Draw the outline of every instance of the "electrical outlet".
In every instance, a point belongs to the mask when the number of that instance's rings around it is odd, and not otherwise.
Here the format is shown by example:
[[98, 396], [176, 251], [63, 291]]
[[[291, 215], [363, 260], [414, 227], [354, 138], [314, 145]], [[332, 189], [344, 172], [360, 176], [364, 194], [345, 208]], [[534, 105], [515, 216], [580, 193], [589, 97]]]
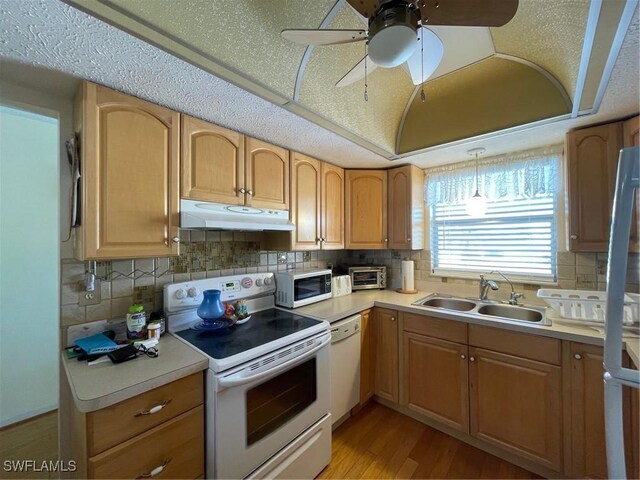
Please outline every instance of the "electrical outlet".
[[95, 282], [95, 290], [91, 292], [84, 291], [84, 286], [80, 288], [79, 299], [79, 306], [86, 306], [99, 304], [101, 301], [101, 289], [100, 280], [96, 279]]

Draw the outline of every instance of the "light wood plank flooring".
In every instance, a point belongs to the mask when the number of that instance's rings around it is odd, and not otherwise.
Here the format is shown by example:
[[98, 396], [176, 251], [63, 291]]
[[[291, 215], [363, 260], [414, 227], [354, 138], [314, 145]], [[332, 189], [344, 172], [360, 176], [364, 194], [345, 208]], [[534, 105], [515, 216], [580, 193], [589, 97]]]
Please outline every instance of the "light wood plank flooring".
[[432, 478], [537, 479], [541, 477], [458, 440], [377, 403], [372, 402], [333, 432], [333, 451], [331, 463], [323, 470], [317, 478], [322, 479], [351, 479]]
[[0, 430], [0, 458], [3, 462], [0, 466], [0, 479], [14, 478], [18, 479], [33, 478], [57, 478], [58, 474], [54, 472], [5, 472], [4, 465], [4, 460], [34, 460], [40, 463], [45, 460], [54, 461], [58, 459], [58, 412], [56, 410], [4, 428]]

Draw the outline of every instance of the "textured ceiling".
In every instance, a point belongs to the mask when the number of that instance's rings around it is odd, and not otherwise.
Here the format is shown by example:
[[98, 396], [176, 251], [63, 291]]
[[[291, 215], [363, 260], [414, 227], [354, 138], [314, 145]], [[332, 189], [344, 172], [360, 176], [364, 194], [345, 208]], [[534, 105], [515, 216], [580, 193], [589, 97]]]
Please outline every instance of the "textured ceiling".
[[109, 0], [108, 2], [134, 18], [140, 19], [157, 30], [237, 70], [287, 97], [291, 97], [299, 64], [306, 47], [284, 40], [279, 31], [294, 25], [298, 28], [317, 28], [336, 0], [233, 0], [211, 1], [141, 0]]
[[[345, 138], [294, 114], [297, 107], [293, 102], [280, 108], [221, 79], [138, 39], [55, 0], [30, 1], [4, 0], [0, 3], [0, 57], [67, 72], [77, 77], [85, 78], [248, 134], [343, 166], [360, 167], [388, 166], [390, 162]], [[487, 147], [487, 154], [496, 154], [561, 141], [568, 128], [632, 114], [638, 112], [638, 22], [637, 12], [625, 41], [598, 114], [519, 131], [504, 132], [458, 142], [409, 156], [404, 159], [423, 167], [465, 159], [465, 150], [474, 146]], [[349, 110], [350, 104], [344, 111], [344, 123], [375, 118], [385, 120], [387, 112], [382, 109], [372, 116]], [[374, 126], [351, 126], [347, 129], [360, 135], [376, 135]], [[374, 89], [379, 69], [371, 75], [369, 104], [373, 102]], [[362, 103], [362, 91], [357, 84], [350, 102]], [[381, 138], [371, 138], [378, 145], [388, 145], [389, 134], [383, 132]], [[576, 2], [565, 1], [549, 2], [540, 2], [552, 8], [558, 4], [575, 6]], [[404, 72], [396, 68], [398, 77], [411, 84]], [[550, 55], [561, 46], [553, 44], [546, 50]], [[12, 65], [4, 61], [0, 68], [11, 69]], [[318, 94], [315, 101], [322, 103], [323, 95]], [[525, 7], [533, 0], [520, 0]], [[526, 43], [528, 38], [523, 34], [519, 41]], [[561, 73], [553, 72], [564, 83]], [[24, 78], [21, 82], [28, 83], [34, 79]], [[327, 124], [331, 130], [338, 131], [337, 127]], [[388, 85], [390, 80], [383, 79], [381, 84]], [[33, 75], [47, 76], [34, 71]], [[309, 103], [302, 103], [310, 111]]]
[[526, 59], [538, 65], [552, 74], [559, 80], [569, 94], [573, 99], [589, 9], [589, 2], [584, 0], [519, 0], [517, 13], [511, 21], [502, 27], [490, 29], [497, 52], [507, 54]]

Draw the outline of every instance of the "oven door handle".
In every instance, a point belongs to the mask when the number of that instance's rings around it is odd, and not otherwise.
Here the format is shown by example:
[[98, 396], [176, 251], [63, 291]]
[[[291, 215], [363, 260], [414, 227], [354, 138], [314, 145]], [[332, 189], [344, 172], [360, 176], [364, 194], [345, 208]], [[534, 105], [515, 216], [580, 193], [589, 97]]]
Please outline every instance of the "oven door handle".
[[327, 334], [320, 343], [300, 356], [296, 356], [292, 359], [281, 364], [272, 369], [267, 370], [250, 376], [236, 376], [234, 375], [242, 374], [245, 370], [229, 376], [230, 377], [222, 377], [217, 380], [218, 385], [221, 387], [230, 387], [237, 386], [253, 382], [278, 373], [298, 363], [301, 363], [313, 355], [322, 348], [331, 342], [331, 335]]

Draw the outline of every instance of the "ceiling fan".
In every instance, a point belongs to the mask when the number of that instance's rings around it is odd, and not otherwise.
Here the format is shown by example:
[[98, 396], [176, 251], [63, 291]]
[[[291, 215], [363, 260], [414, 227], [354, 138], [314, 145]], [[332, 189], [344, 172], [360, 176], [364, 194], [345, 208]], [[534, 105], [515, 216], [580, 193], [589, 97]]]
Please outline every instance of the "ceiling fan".
[[284, 38], [296, 43], [315, 46], [343, 44], [366, 41], [365, 57], [336, 83], [336, 87], [343, 87], [357, 81], [378, 66], [392, 68], [405, 63], [414, 85], [420, 85], [435, 71], [444, 53], [442, 42], [427, 26], [473, 26], [496, 27], [504, 25], [512, 19], [518, 7], [518, 0], [347, 0], [350, 6], [361, 15], [368, 28], [364, 29], [339, 30], [331, 29], [285, 29], [281, 33]]

